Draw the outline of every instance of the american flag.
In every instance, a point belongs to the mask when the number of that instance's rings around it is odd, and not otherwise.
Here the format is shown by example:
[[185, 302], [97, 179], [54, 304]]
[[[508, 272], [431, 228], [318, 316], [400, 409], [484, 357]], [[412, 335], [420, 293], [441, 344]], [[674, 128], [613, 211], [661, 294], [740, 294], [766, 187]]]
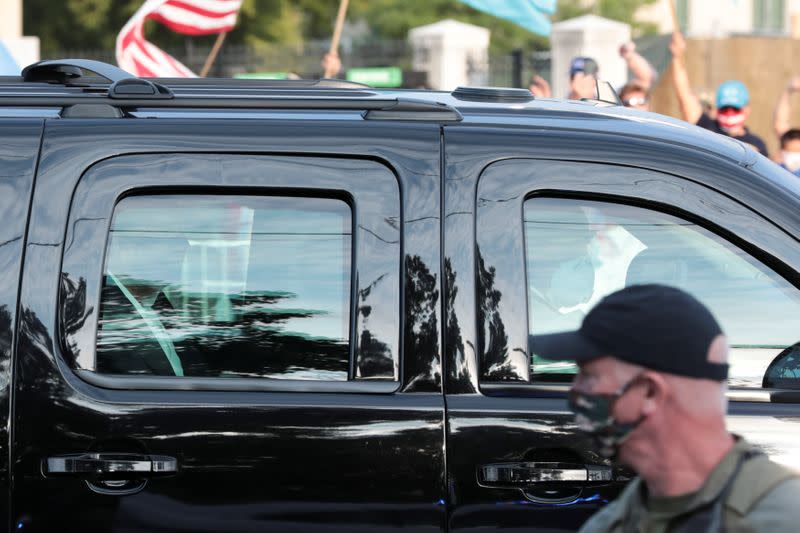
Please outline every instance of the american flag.
[[197, 77], [191, 70], [171, 56], [144, 38], [144, 25], [146, 20], [156, 20], [176, 32], [189, 35], [203, 35], [227, 32], [234, 28], [242, 0], [147, 0], [123, 28], [117, 38], [116, 47], [116, 57], [119, 67], [139, 77]]

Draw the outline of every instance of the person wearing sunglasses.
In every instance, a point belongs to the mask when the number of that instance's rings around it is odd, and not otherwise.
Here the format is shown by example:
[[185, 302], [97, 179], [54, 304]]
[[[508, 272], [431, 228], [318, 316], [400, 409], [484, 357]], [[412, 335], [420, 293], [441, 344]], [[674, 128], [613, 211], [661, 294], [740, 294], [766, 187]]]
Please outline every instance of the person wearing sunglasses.
[[796, 503], [800, 488], [798, 474], [776, 463], [746, 441], [729, 433], [726, 427], [726, 383], [728, 372], [728, 342], [716, 320], [705, 306], [683, 290], [658, 284], [632, 285], [607, 296], [586, 314], [579, 330], [530, 337], [530, 352], [549, 360], [575, 361], [580, 368], [569, 393], [569, 407], [575, 414], [577, 426], [591, 437], [596, 453], [612, 462], [633, 469], [638, 475], [613, 502], [600, 510], [582, 527], [581, 532], [711, 532], [730, 531], [773, 532], [796, 531], [800, 518], [800, 507]]
[[744, 84], [737, 80], [728, 80], [719, 85], [716, 94], [716, 118], [712, 118], [704, 112], [701, 102], [692, 90], [685, 62], [686, 43], [681, 32], [674, 32], [669, 46], [672, 56], [673, 82], [684, 120], [714, 132], [728, 136], [750, 145], [763, 155], [768, 156], [766, 144], [760, 137], [750, 132], [746, 125], [751, 111], [749, 104], [749, 92]]
[[619, 95], [624, 106], [627, 107], [644, 111], [650, 111], [650, 102], [649, 93], [647, 89], [635, 81], [631, 81], [624, 85], [620, 91]]
[[624, 106], [644, 111], [650, 111], [650, 102], [649, 93], [655, 82], [657, 75], [653, 66], [641, 55], [636, 50], [636, 45], [632, 42], [628, 42], [620, 46], [619, 51], [620, 56], [625, 62], [629, 70], [634, 77], [620, 89], [619, 94]]

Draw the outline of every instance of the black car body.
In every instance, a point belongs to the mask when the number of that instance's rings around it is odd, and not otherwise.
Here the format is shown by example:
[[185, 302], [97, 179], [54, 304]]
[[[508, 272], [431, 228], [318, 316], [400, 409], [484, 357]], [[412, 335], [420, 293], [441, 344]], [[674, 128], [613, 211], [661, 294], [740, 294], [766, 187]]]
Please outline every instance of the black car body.
[[574, 530], [621, 489], [632, 474], [598, 457], [574, 425], [564, 398], [573, 369], [538, 360], [527, 349], [530, 332], [572, 324], [595, 298], [621, 284], [650, 280], [681, 285], [710, 299], [734, 345], [728, 424], [778, 460], [800, 469], [800, 374], [797, 369], [800, 305], [800, 187], [793, 177], [740, 143], [671, 119], [598, 102], [537, 101], [513, 91], [412, 92], [375, 90], [338, 83], [130, 80], [113, 68], [76, 62], [109, 80], [77, 75], [74, 67], [46, 63], [0, 85], [1, 234], [0, 333], [0, 427], [6, 447], [0, 466], [4, 491], [0, 507], [13, 531], [373, 531]]

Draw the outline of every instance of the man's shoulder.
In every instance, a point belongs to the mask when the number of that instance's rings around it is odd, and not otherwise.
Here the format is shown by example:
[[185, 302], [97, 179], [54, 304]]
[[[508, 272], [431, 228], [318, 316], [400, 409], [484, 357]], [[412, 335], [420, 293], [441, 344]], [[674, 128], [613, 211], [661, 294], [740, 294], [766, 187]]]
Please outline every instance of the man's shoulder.
[[798, 495], [800, 495], [800, 477], [791, 477], [779, 483], [770, 490], [751, 508], [744, 518], [744, 521], [752, 531], [772, 531], [776, 532], [797, 531], [800, 520], [800, 505], [798, 505]]
[[579, 533], [585, 533], [606, 532], [613, 531], [615, 527], [623, 522], [625, 517], [629, 514], [631, 506], [636, 505], [639, 501], [639, 494], [641, 482], [639, 478], [636, 478], [629, 483], [618, 497], [595, 513], [580, 529]]
[[[800, 521], [800, 506], [797, 501], [800, 494], [800, 476], [792, 470], [769, 459], [764, 455], [748, 462], [743, 466], [726, 504], [738, 514], [745, 517], [748, 522], [766, 525], [772, 524], [785, 526], [791, 524], [794, 528]], [[758, 530], [768, 530], [759, 526]]]

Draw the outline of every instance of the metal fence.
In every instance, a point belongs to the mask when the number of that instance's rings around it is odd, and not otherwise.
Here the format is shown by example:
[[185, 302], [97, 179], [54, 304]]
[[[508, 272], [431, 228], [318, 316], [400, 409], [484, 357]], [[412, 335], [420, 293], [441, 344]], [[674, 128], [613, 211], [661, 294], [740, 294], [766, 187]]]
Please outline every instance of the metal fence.
[[[329, 40], [314, 40], [296, 46], [272, 44], [250, 45], [228, 44], [223, 46], [209, 75], [217, 77], [231, 77], [238, 74], [263, 72], [276, 73], [294, 73], [304, 78], [317, 78], [323, 73], [319, 62], [328, 50]], [[412, 48], [406, 40], [393, 40], [377, 39], [345, 43], [340, 51], [343, 68], [397, 66], [409, 74], [412, 69]], [[511, 54], [491, 54], [487, 65], [476, 65], [472, 68], [485, 68], [489, 85], [506, 87], [517, 86], [527, 87], [530, 78], [536, 71], [549, 80], [549, 52], [519, 55]], [[184, 47], [165, 50], [195, 72], [200, 72], [211, 48], [207, 46], [197, 46], [188, 39]], [[71, 57], [97, 60], [115, 64], [114, 50], [62, 50], [42, 59]], [[407, 83], [414, 86], [425, 84], [417, 76], [409, 75]]]
[[[296, 73], [302, 77], [313, 78], [318, 77], [322, 74], [321, 59], [328, 50], [329, 41], [306, 41], [296, 46], [281, 44], [242, 45], [234, 44], [227, 44], [223, 46], [212, 68], [211, 75], [221, 77], [228, 77], [243, 73], [270, 72]], [[344, 69], [355, 67], [397, 66], [408, 70], [411, 66], [411, 50], [406, 40], [364, 40], [343, 46], [340, 53]], [[200, 71], [211, 50], [211, 46], [197, 46], [187, 39], [186, 46], [177, 49], [173, 48], [164, 50], [195, 72]], [[52, 58], [74, 57], [97, 60], [115, 64], [114, 50], [103, 50], [64, 50], [52, 54]]]

